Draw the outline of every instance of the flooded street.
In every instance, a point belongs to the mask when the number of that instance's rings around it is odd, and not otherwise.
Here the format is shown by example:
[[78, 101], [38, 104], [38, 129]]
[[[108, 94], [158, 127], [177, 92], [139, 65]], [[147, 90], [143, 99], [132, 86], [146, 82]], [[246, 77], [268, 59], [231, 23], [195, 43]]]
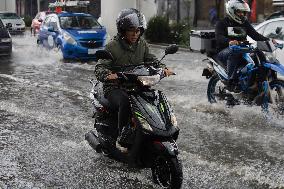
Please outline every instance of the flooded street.
[[[13, 54], [10, 58], [4, 57], [0, 59], [0, 188], [6, 189], [23, 188], [109, 188], [140, 188], [153, 189], [158, 187], [153, 184], [150, 169], [129, 169], [126, 165], [107, 158], [95, 152], [84, 139], [84, 134], [93, 128], [92, 107], [89, 97], [90, 85], [89, 80], [94, 77], [95, 62], [83, 63], [63, 63], [60, 53], [53, 50], [49, 51], [36, 45], [36, 38], [27, 34], [23, 36], [14, 36], [13, 41]], [[184, 176], [183, 188], [247, 188], [251, 189], [266, 188], [284, 188], [284, 117], [273, 115], [268, 120], [259, 107], [250, 107], [243, 105], [228, 109], [224, 104], [214, 105], [209, 104], [206, 95], [207, 81], [201, 74], [206, 62], [201, 61], [206, 57], [197, 53], [181, 51], [173, 55], [168, 55], [165, 59], [164, 63], [178, 74], [162, 80], [157, 88], [163, 90], [175, 111], [181, 131], [178, 141]], [[153, 52], [160, 58], [163, 54], [163, 49], [153, 48]]]

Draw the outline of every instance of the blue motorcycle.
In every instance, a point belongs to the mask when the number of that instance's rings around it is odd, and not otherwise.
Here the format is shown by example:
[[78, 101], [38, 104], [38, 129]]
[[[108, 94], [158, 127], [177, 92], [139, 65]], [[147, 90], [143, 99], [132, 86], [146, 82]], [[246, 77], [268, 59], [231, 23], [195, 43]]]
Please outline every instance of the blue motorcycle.
[[268, 111], [269, 105], [279, 113], [284, 115], [284, 81], [277, 77], [278, 73], [284, 76], [284, 66], [272, 55], [277, 48], [283, 48], [283, 44], [278, 44], [274, 45], [271, 41], [267, 41], [263, 42], [259, 41], [256, 48], [247, 42], [244, 42], [238, 45], [229, 46], [235, 51], [240, 51], [243, 53], [243, 57], [246, 61], [246, 65], [241, 67], [237, 70], [238, 81], [237, 85], [238, 91], [227, 91], [228, 77], [225, 64], [217, 59], [217, 55], [208, 55], [207, 59], [209, 62], [204, 70], [202, 75], [209, 79], [207, 91], [207, 95], [209, 103], [215, 103], [223, 101], [230, 105], [236, 105], [241, 102], [252, 105], [255, 104], [261, 106], [264, 111]]

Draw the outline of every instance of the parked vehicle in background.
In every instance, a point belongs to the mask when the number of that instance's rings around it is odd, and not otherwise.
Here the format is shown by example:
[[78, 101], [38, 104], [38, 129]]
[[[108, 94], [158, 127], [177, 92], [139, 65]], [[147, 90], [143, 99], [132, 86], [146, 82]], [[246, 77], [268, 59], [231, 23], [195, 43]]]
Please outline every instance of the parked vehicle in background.
[[51, 14], [46, 17], [39, 32], [38, 39], [38, 43], [43, 45], [48, 48], [58, 48], [62, 53], [64, 59], [95, 59], [95, 52], [99, 49], [103, 49], [106, 43], [107, 34], [106, 33], [106, 28], [100, 25], [96, 19], [92, 15], [83, 13], [67, 13], [66, 12], [59, 14]]
[[12, 43], [11, 34], [10, 36], [8, 29], [7, 31], [7, 27], [11, 27], [11, 24], [8, 24], [6, 27], [1, 20], [0, 18], [0, 55], [10, 55], [12, 51]]
[[[268, 20], [261, 23], [256, 26], [255, 27], [255, 28], [258, 32], [266, 37], [274, 39], [278, 42], [277, 43], [283, 44], [284, 42], [284, 17], [280, 18], [277, 18]], [[284, 49], [278, 49], [273, 53], [275, 53], [276, 59], [278, 59], [282, 65], [283, 63], [284, 65]], [[253, 41], [250, 37], [248, 41], [253, 42]]]
[[25, 32], [25, 23], [22, 18], [17, 15], [16, 13], [12, 12], [0, 12], [0, 18], [1, 18], [4, 25], [10, 24], [12, 26], [8, 28], [8, 29], [11, 34], [20, 34]]
[[275, 12], [268, 16], [265, 20], [270, 20], [271, 19], [284, 17], [284, 11], [279, 11]]
[[53, 12], [47, 11], [43, 11], [38, 13], [37, 14], [33, 20], [32, 21], [31, 28], [32, 32], [34, 35], [38, 33], [41, 25], [42, 23], [45, 19], [48, 14], [55, 13]]

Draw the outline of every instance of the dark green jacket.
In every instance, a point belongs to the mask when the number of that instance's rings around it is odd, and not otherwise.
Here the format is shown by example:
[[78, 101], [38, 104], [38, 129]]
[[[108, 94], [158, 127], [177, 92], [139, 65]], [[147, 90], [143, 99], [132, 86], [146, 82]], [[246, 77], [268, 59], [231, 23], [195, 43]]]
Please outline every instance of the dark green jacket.
[[[111, 90], [117, 88], [125, 88], [130, 86], [127, 86], [120, 84], [116, 81], [107, 81], [106, 78], [110, 73], [114, 73], [124, 71], [131, 68], [119, 67], [119, 66], [140, 64], [144, 62], [152, 62], [158, 59], [154, 55], [149, 52], [149, 48], [147, 42], [142, 38], [135, 44], [131, 45], [127, 44], [124, 40], [117, 36], [115, 36], [106, 46], [105, 50], [109, 51], [112, 55], [114, 59], [113, 61], [109, 60], [99, 60], [95, 68], [95, 75], [98, 80], [104, 82], [104, 91], [105, 95]], [[160, 64], [159, 67], [165, 67], [165, 64]]]

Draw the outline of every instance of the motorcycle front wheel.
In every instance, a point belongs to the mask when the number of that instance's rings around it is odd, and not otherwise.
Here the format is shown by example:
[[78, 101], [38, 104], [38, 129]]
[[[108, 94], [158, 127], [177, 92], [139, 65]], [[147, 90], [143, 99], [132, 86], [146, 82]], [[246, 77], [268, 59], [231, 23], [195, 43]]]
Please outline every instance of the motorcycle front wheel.
[[181, 160], [180, 160], [176, 157], [171, 157], [159, 155], [155, 160], [153, 167], [151, 168], [152, 172], [152, 176], [155, 183], [166, 189], [180, 189], [182, 185], [183, 177], [182, 167]]
[[279, 114], [284, 115], [284, 81], [282, 80], [274, 80], [269, 83], [270, 89], [270, 93], [272, 104], [272, 106]]
[[208, 101], [211, 103], [218, 103], [220, 101], [224, 101], [226, 97], [225, 86], [217, 75], [215, 75], [210, 78], [207, 89], [207, 93]]

